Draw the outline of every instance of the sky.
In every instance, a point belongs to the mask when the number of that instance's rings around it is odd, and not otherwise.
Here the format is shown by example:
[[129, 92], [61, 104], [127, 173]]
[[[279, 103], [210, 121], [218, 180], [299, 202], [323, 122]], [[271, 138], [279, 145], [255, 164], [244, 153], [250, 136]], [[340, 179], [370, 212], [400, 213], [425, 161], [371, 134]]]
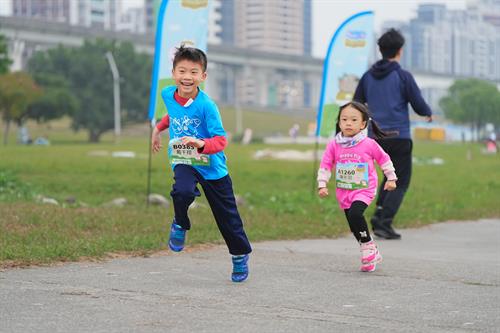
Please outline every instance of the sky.
[[[313, 25], [312, 29], [313, 41], [313, 55], [322, 58], [324, 57], [331, 38], [336, 30], [345, 19], [361, 11], [371, 10], [375, 12], [375, 31], [380, 31], [382, 23], [389, 20], [396, 20], [407, 21], [416, 15], [416, 11], [419, 4], [428, 3], [445, 3], [449, 9], [465, 9], [466, 0], [367, 0], [363, 1], [357, 0], [312, 0], [313, 6]], [[140, 7], [144, 2], [144, 0], [121, 0], [123, 8]], [[10, 4], [11, 0], [0, 0], [0, 15], [5, 15], [11, 11]], [[268, 0], [271, 1], [285, 1], [283, 0]]]

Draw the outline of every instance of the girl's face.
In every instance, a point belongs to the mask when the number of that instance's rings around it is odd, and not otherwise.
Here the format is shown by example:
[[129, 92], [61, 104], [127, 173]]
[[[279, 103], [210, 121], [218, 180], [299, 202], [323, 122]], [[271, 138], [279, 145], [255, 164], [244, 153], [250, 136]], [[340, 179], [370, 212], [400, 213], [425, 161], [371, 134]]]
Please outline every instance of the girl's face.
[[361, 112], [350, 105], [341, 110], [339, 126], [343, 135], [347, 137], [351, 137], [357, 134], [366, 127], [366, 121], [363, 120], [363, 117]]

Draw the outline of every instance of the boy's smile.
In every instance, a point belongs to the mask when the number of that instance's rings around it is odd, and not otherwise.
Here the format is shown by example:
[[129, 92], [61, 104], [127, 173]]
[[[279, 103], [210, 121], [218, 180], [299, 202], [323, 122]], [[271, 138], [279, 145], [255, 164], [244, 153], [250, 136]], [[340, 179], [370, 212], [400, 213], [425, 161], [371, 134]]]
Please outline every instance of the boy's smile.
[[202, 64], [194, 62], [187, 60], [180, 60], [176, 65], [172, 72], [173, 79], [174, 79], [180, 96], [186, 98], [195, 98], [198, 92], [198, 87], [206, 78], [207, 74], [203, 71]]

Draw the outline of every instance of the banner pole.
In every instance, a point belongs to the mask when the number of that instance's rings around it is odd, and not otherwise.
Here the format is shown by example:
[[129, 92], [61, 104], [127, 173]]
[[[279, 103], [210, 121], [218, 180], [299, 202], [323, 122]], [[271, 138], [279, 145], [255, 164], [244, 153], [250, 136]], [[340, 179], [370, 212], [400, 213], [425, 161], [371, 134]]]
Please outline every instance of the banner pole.
[[316, 195], [317, 190], [317, 186], [316, 182], [318, 165], [318, 158], [319, 142], [319, 138], [320, 137], [316, 136], [314, 152], [313, 161], [314, 159], [313, 167], [312, 186], [312, 191], [313, 195]]
[[149, 153], [148, 162], [147, 183], [147, 192], [146, 197], [147, 205], [148, 209], [149, 207], [150, 202], [149, 197], [151, 190], [151, 175], [152, 155], [152, 137], [153, 127], [151, 123], [150, 122], [149, 128], [150, 126], [149, 142], [148, 149]]

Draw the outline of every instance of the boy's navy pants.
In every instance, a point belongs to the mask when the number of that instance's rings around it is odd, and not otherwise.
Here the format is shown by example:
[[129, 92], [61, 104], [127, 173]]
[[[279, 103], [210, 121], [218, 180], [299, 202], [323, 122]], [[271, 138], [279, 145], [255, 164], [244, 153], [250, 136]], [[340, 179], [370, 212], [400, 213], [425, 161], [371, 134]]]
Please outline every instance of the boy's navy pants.
[[202, 187], [215, 219], [218, 227], [228, 247], [230, 254], [235, 255], [249, 254], [252, 250], [245, 232], [243, 228], [243, 224], [238, 211], [233, 191], [231, 178], [227, 175], [217, 180], [206, 180], [192, 166], [179, 164], [174, 169], [174, 183], [172, 187], [171, 196], [173, 200], [175, 215], [175, 223], [179, 225], [186, 230], [190, 230], [191, 224], [188, 215], [188, 209], [190, 205], [196, 197], [201, 195], [196, 185], [199, 183]]

